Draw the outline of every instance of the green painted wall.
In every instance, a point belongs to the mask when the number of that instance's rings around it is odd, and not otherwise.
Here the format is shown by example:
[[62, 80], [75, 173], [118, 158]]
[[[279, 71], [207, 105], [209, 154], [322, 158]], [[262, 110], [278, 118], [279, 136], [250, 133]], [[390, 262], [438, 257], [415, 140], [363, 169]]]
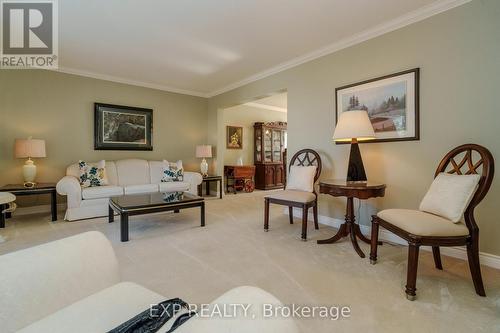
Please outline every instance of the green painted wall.
[[[14, 138], [32, 137], [46, 139], [47, 158], [35, 160], [38, 167], [38, 181], [56, 182], [65, 174], [66, 166], [81, 159], [91, 161], [103, 159], [110, 160], [131, 158], [183, 160], [186, 170], [198, 170], [199, 162], [195, 157], [195, 146], [207, 141], [207, 99], [72, 75], [42, 70], [0, 70], [0, 185], [22, 181], [22, 166], [25, 160], [16, 160], [13, 155]], [[93, 146], [93, 114], [94, 102], [153, 108], [153, 142], [154, 148], [153, 152], [115, 151], [94, 151]], [[32, 201], [22, 201], [31, 204]]]
[[[487, 146], [496, 158], [500, 158], [500, 110], [498, 94], [500, 87], [500, 0], [475, 0], [467, 4], [390, 33], [290, 69], [209, 99], [209, 141], [221, 149], [221, 109], [284, 89], [288, 90], [288, 132], [289, 156], [301, 148], [309, 147], [318, 150], [323, 158], [324, 168], [322, 178], [345, 178], [349, 149], [347, 145], [336, 146], [332, 141], [335, 120], [334, 107], [334, 92], [336, 87], [416, 67], [421, 69], [420, 109], [421, 121], [421, 140], [412, 142], [378, 143], [360, 145], [369, 179], [383, 182], [388, 185], [386, 198], [364, 202], [361, 207], [361, 223], [369, 225], [369, 215], [379, 209], [390, 208], [416, 208], [432, 181], [435, 168], [446, 152], [459, 144], [472, 142]], [[500, 195], [500, 175], [496, 176], [489, 194], [479, 207], [476, 214], [481, 232], [481, 251], [500, 255], [500, 213], [497, 206]], [[321, 195], [320, 214], [343, 219], [345, 201]], [[220, 170], [222, 164], [215, 160], [212, 167]]]

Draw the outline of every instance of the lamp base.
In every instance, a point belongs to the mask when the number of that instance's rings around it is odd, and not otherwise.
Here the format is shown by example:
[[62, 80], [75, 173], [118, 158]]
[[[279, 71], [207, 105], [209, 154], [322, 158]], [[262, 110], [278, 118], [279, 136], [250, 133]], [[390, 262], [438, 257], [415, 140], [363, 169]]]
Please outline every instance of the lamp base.
[[37, 169], [37, 168], [33, 161], [29, 158], [25, 163], [25, 165], [23, 165], [23, 175], [25, 187], [30, 187], [29, 185], [27, 186], [27, 184], [35, 184], [34, 182], [36, 177]]
[[351, 143], [351, 147], [349, 159], [347, 179], [348, 182], [366, 182], [367, 179], [362, 159], [359, 148], [358, 143], [356, 139], [352, 139]]
[[208, 175], [208, 164], [205, 158], [204, 157], [200, 165], [200, 171], [203, 177], [207, 177]]

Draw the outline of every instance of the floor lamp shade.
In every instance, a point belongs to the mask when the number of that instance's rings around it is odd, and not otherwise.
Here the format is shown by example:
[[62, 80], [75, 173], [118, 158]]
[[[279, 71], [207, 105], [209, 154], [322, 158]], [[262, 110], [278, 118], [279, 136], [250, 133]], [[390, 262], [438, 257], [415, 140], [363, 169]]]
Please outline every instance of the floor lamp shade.
[[196, 157], [198, 158], [202, 158], [202, 161], [200, 165], [200, 171], [203, 177], [209, 176], [208, 175], [208, 164], [205, 158], [211, 158], [212, 156], [212, 146], [210, 145], [198, 145], [196, 148]]
[[29, 139], [15, 139], [14, 149], [15, 157], [18, 158], [28, 158], [23, 167], [23, 174], [25, 186], [33, 186], [36, 176], [36, 166], [30, 158], [42, 158], [46, 157], [45, 140], [27, 138]]
[[333, 136], [334, 141], [343, 142], [351, 142], [351, 146], [348, 169], [347, 181], [359, 181], [363, 182], [367, 180], [365, 171], [358, 144], [359, 141], [371, 140], [375, 138], [375, 133], [366, 111], [362, 110], [353, 110], [351, 111], [347, 111], [340, 114]]

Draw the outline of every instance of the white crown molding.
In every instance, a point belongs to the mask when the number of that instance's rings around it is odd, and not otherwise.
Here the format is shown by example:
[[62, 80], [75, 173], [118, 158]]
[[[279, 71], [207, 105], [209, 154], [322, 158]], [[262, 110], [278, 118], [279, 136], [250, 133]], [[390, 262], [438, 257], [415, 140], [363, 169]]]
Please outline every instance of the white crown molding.
[[65, 67], [60, 67], [57, 69], [50, 69], [53, 71], [69, 74], [92, 78], [102, 80], [137, 86], [159, 90], [175, 93], [206, 98], [209, 98], [208, 94], [196, 91], [186, 90], [168, 86], [151, 83], [140, 81], [119, 77], [76, 69]]
[[281, 112], [286, 113], [288, 109], [280, 107], [254, 102], [246, 102], [248, 103], [244, 103], [243, 105], [257, 108], [264, 109], [268, 110]]
[[473, 0], [439, 0], [433, 3], [376, 26], [341, 40], [328, 46], [293, 59], [280, 64], [276, 66], [248, 77], [244, 79], [208, 93], [208, 97], [213, 97], [275, 74], [313, 60], [374, 38], [417, 22], [467, 3]]
[[[467, 260], [467, 253], [465, 247], [440, 247], [441, 253], [443, 255], [452, 257], [463, 260]], [[496, 269], [500, 269], [500, 256], [494, 255], [489, 253], [481, 252], [479, 253], [481, 265], [491, 267]], [[394, 244], [408, 246], [408, 244], [405, 240], [386, 230], [381, 228], [379, 232], [379, 239]], [[339, 229], [341, 224], [345, 222], [342, 220], [322, 215], [318, 215], [318, 222], [321, 224], [333, 227]], [[368, 237], [371, 235], [371, 226], [359, 225], [362, 233]], [[298, 208], [294, 208], [293, 213], [293, 217], [302, 218], [302, 211]], [[432, 248], [427, 246], [422, 246], [421, 250], [431, 251]], [[308, 213], [308, 220], [312, 222], [313, 218], [312, 213]], [[288, 215], [288, 209], [284, 208], [283, 214]]]

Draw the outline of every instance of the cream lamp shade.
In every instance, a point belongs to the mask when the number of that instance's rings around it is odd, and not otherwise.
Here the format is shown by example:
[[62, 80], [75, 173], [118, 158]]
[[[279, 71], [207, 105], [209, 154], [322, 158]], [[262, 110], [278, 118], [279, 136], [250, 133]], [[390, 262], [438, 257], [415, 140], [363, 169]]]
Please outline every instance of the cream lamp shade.
[[212, 156], [212, 149], [211, 145], [198, 145], [196, 148], [196, 157], [199, 158], [211, 158]]
[[369, 119], [367, 111], [362, 110], [353, 110], [351, 111], [346, 111], [341, 113], [338, 120], [336, 127], [334, 131], [333, 140], [341, 142], [351, 142], [352, 139], [356, 139], [359, 141], [370, 140], [375, 139], [375, 133], [372, 125]]
[[46, 157], [45, 141], [40, 139], [32, 139], [31, 137], [27, 139], [15, 139], [14, 149], [15, 157], [18, 158], [28, 158], [23, 168], [24, 187], [32, 187], [36, 185], [35, 180], [37, 171], [35, 163], [30, 158], [41, 158]]
[[15, 139], [15, 147], [14, 149], [16, 158], [42, 158], [46, 157], [45, 140], [27, 138], [29, 139]]

